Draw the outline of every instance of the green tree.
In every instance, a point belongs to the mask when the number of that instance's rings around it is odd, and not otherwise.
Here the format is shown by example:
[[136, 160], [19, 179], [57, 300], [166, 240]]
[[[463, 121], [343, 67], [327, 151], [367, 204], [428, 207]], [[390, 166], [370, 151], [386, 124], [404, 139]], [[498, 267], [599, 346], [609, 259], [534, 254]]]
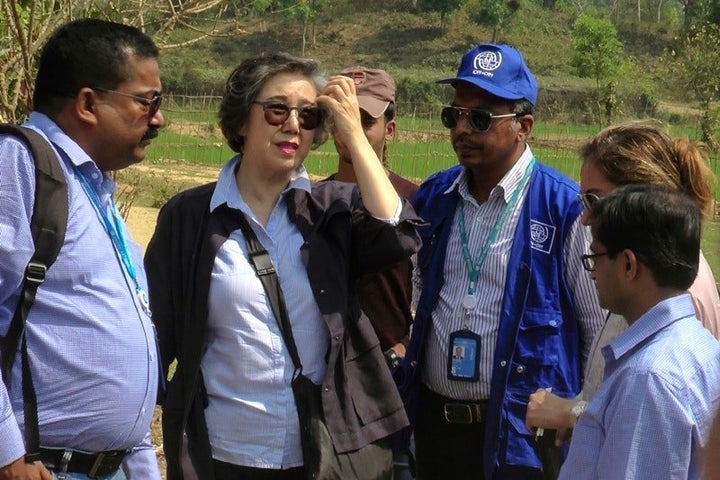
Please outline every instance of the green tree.
[[[580, 15], [573, 24], [572, 37], [572, 45], [574, 52], [572, 63], [580, 77], [593, 78], [596, 86], [595, 111], [600, 126], [611, 121], [614, 110], [614, 103], [606, 101], [606, 96], [615, 94], [611, 84], [623, 65], [623, 46], [618, 38], [616, 28], [610, 21], [585, 15]], [[613, 105], [609, 110], [608, 105]]]
[[[16, 123], [22, 121], [31, 109], [36, 60], [46, 39], [62, 23], [77, 18], [91, 16], [113, 20], [136, 26], [150, 35], [162, 50], [190, 44], [210, 37], [241, 35], [243, 31], [237, 20], [238, 16], [226, 14], [243, 6], [243, 0], [194, 0], [190, 1], [140, 0], [0, 0], [0, 102], [0, 121]], [[184, 26], [189, 33], [181, 42], [170, 41], [170, 34], [177, 26]]]
[[670, 52], [670, 69], [673, 74], [677, 75], [688, 89], [699, 102], [703, 112], [701, 123], [701, 130], [702, 140], [714, 149], [718, 149], [720, 146], [714, 132], [720, 127], [720, 112], [717, 105], [720, 100], [720, 25], [709, 23], [691, 27], [689, 31], [680, 44], [679, 49]]
[[459, 9], [463, 2], [463, 0], [418, 0], [418, 7], [421, 11], [434, 12], [439, 12], [440, 16], [440, 24], [441, 32], [444, 32], [447, 17], [453, 12]]
[[467, 6], [468, 15], [471, 20], [479, 24], [491, 27], [493, 30], [491, 42], [496, 44], [498, 31], [510, 20], [519, 7], [518, 1], [512, 0], [470, 0]]
[[315, 22], [317, 15], [322, 8], [328, 4], [329, 0], [290, 0], [291, 5], [286, 10], [288, 17], [301, 21], [303, 25], [302, 44], [302, 56], [305, 56], [305, 52], [307, 43], [308, 29], [311, 28], [311, 41], [314, 46], [315, 42]]

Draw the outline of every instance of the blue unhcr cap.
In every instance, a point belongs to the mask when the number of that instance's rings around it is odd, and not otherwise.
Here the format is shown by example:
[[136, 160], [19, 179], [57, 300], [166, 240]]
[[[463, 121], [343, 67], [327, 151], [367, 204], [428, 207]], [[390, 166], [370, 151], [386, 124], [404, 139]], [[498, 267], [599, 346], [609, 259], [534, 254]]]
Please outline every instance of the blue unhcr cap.
[[460, 81], [468, 82], [500, 98], [508, 100], [517, 100], [524, 99], [535, 105], [537, 99], [538, 87], [535, 79], [519, 51], [507, 45], [481, 44], [464, 54], [456, 77], [439, 80], [437, 83], [442, 84], [448, 83], [454, 86]]

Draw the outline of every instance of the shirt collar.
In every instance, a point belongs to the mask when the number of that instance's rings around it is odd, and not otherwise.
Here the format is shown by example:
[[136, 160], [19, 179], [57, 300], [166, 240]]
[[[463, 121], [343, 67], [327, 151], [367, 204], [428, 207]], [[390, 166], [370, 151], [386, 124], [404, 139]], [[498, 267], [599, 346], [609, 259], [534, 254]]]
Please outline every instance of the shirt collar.
[[63, 151], [72, 164], [78, 167], [87, 163], [91, 163], [96, 167], [92, 158], [49, 117], [42, 113], [33, 111], [25, 125], [30, 127], [43, 133], [50, 142], [56, 147]]
[[[493, 198], [501, 194], [506, 204], [514, 190], [519, 187], [525, 171], [528, 166], [533, 159], [533, 155], [528, 144], [518, 160], [491, 191], [489, 198]], [[467, 201], [476, 202], [469, 191], [467, 172], [465, 168], [463, 168], [452, 184], [444, 193], [448, 194], [457, 189], [462, 198]]]
[[[230, 208], [241, 210], [250, 214], [249, 208], [242, 198], [237, 186], [235, 175], [236, 170], [241, 161], [241, 155], [238, 154], [225, 164], [220, 173], [216, 187], [211, 198], [210, 207], [210, 211], [214, 210], [225, 202]], [[311, 190], [311, 184], [306, 168], [302, 165], [293, 172], [289, 183], [285, 190], [281, 193], [281, 197], [287, 194], [290, 190], [295, 189], [302, 190], [309, 193]]]
[[115, 192], [116, 184], [109, 172], [101, 172], [91, 157], [48, 116], [37, 111], [33, 111], [24, 125], [42, 134], [47, 138], [58, 153], [68, 162], [83, 173], [90, 183], [97, 189], [98, 193], [103, 201]]
[[696, 315], [691, 295], [686, 293], [661, 301], [641, 316], [607, 345], [602, 348], [602, 353], [607, 364], [617, 360], [648, 339], [677, 320]]

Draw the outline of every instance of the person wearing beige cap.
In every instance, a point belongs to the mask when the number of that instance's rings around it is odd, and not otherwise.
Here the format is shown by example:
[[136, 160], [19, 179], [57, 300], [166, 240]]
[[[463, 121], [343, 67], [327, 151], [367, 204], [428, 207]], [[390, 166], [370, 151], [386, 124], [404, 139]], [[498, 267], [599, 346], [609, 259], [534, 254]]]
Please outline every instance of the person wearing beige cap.
[[[408, 260], [376, 274], [363, 276], [355, 285], [362, 309], [368, 317], [380, 341], [380, 345], [390, 369], [394, 370], [404, 356], [409, 339], [409, 332], [412, 321], [411, 303], [412, 297], [412, 261]], [[394, 138], [397, 126], [395, 119], [395, 81], [385, 70], [354, 66], [342, 70], [339, 74], [352, 78], [355, 84], [363, 129], [366, 137], [385, 168], [392, 186], [400, 197], [411, 200], [418, 188], [416, 184], [388, 170], [386, 143]], [[338, 155], [338, 170], [327, 179], [357, 184], [352, 155], [339, 136], [332, 134]], [[394, 475], [395, 480], [409, 479], [408, 459], [404, 452], [396, 453], [394, 459], [395, 470]]]
[[[377, 334], [386, 357], [391, 368], [395, 366], [404, 355], [408, 339], [408, 331], [413, 318], [410, 309], [412, 264], [409, 260], [392, 269], [370, 276], [362, 278], [356, 285], [362, 308], [370, 320]], [[395, 109], [395, 81], [385, 70], [356, 66], [343, 69], [340, 74], [351, 78], [355, 83], [363, 130], [373, 149], [386, 168], [389, 179], [399, 196], [410, 200], [419, 186], [387, 169], [386, 142], [392, 140], [396, 134]], [[341, 139], [333, 135], [338, 156], [338, 171], [327, 179], [353, 183], [357, 183], [352, 155]]]

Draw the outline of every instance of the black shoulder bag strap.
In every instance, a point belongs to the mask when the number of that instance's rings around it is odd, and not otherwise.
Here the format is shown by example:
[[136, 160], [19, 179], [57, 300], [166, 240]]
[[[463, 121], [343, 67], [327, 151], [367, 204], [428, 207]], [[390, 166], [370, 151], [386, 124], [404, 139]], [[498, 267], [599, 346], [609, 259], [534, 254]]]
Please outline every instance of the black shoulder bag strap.
[[25, 422], [26, 462], [30, 463], [39, 460], [39, 435], [37, 401], [29, 366], [26, 341], [23, 332], [29, 311], [34, 302], [38, 288], [43, 283], [47, 270], [54, 262], [64, 242], [68, 213], [67, 186], [64, 173], [50, 144], [38, 133], [28, 128], [2, 124], [0, 128], [0, 133], [13, 135], [24, 141], [29, 148], [35, 163], [36, 177], [36, 187], [33, 211], [30, 224], [35, 250], [26, 268], [20, 298], [6, 336], [2, 340], [2, 373], [5, 384], [9, 389], [11, 381], [13, 365], [21, 336], [22, 385]]
[[243, 212], [236, 212], [238, 222], [248, 247], [248, 258], [262, 283], [289, 353], [295, 367], [295, 373], [293, 378], [302, 373], [302, 366], [292, 331], [282, 290], [271, 258], [269, 254], [259, 241], [253, 230], [245, 217]]

